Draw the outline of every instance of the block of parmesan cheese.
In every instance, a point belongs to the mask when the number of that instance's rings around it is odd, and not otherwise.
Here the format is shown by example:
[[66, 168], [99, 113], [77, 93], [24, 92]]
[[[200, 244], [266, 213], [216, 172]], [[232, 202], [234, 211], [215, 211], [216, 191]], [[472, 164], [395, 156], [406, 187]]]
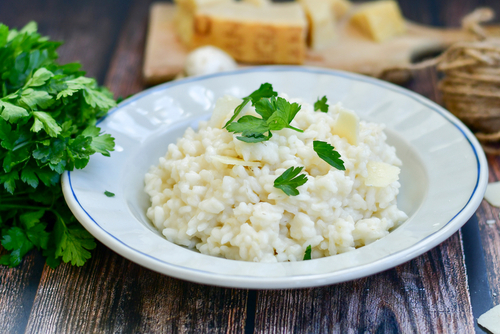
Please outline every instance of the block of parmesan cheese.
[[190, 47], [193, 34], [194, 18], [194, 13], [198, 11], [202, 7], [231, 2], [234, 0], [174, 0], [176, 4], [176, 12], [174, 18], [174, 26], [180, 39], [184, 45]]
[[305, 58], [307, 21], [300, 4], [295, 2], [281, 3], [271, 3], [266, 6], [259, 7], [245, 2], [230, 2], [222, 5], [202, 6], [195, 12], [193, 20], [193, 28], [190, 47], [197, 47], [207, 45], [212, 45], [220, 48], [228, 53], [237, 61], [253, 63], [270, 63], [301, 64]]
[[335, 20], [334, 13], [332, 10], [332, 5], [329, 1], [321, 0], [300, 0], [301, 3], [307, 16], [309, 25], [308, 36], [308, 45], [315, 50], [320, 50], [330, 45], [335, 39]]
[[403, 17], [396, 1], [390, 0], [384, 0], [367, 3], [361, 6], [351, 18], [351, 22], [361, 30], [366, 35], [375, 41], [381, 42], [397, 35], [404, 33], [406, 29]]
[[176, 32], [183, 44], [189, 47], [191, 46], [191, 42], [193, 34], [194, 16], [192, 9], [182, 6], [177, 6], [173, 21]]

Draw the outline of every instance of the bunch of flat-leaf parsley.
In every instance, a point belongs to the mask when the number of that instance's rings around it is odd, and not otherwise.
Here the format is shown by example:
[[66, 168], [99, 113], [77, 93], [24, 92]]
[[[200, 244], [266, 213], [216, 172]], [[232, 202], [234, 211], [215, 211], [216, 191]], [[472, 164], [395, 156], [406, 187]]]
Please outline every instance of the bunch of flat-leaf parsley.
[[80, 266], [90, 257], [90, 252], [96, 245], [92, 236], [77, 222], [64, 201], [59, 183], [61, 174], [66, 170], [86, 167], [91, 154], [98, 153], [108, 156], [114, 147], [114, 139], [108, 134], [101, 134], [100, 129], [95, 126], [97, 118], [104, 116], [115, 103], [110, 92], [98, 86], [95, 80], [85, 77], [78, 63], [62, 65], [56, 64], [57, 50], [61, 43], [52, 41], [38, 34], [36, 23], [32, 22], [19, 31], [0, 24], [0, 222], [1, 244], [9, 252], [0, 258], [1, 265], [17, 266], [26, 253], [34, 248], [41, 250], [51, 268], [57, 266], [61, 260]]

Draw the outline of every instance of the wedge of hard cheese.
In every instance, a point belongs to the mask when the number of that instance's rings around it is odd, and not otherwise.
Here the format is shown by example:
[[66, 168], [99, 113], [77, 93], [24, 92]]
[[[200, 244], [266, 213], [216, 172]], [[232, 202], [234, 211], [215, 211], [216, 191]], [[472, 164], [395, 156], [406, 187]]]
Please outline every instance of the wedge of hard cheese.
[[335, 39], [335, 20], [334, 13], [332, 9], [332, 5], [329, 1], [321, 0], [302, 0], [300, 1], [307, 16], [309, 25], [308, 34], [308, 45], [314, 50], [320, 50], [332, 44]]
[[212, 45], [220, 48], [228, 53], [237, 61], [255, 63], [268, 63], [301, 64], [304, 60], [306, 49], [306, 36], [307, 22], [303, 11], [299, 3], [270, 3], [269, 5], [260, 7], [246, 2], [234, 2], [221, 5], [199, 7], [193, 15], [192, 20], [192, 32], [187, 28], [182, 39], [190, 40], [189, 47], [194, 48], [206, 45]]
[[392, 0], [382, 0], [380, 1], [375, 1], [361, 5], [357, 11], [351, 18], [351, 22], [361, 30], [366, 35], [376, 42], [382, 42], [389, 39], [394, 36], [402, 34], [406, 31], [405, 23], [397, 2]]

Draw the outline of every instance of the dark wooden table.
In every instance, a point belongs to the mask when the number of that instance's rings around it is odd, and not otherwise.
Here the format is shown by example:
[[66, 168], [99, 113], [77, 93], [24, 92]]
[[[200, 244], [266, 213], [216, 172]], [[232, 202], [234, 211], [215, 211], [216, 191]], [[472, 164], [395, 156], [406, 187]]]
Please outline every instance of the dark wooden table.
[[[370, 277], [335, 285], [307, 289], [274, 291], [230, 289], [194, 284], [155, 273], [123, 258], [101, 244], [93, 251], [92, 258], [85, 266], [79, 268], [64, 264], [54, 270], [45, 265], [42, 257], [36, 252], [31, 252], [17, 269], [0, 268], [0, 333], [69, 333], [120, 332], [133, 333], [174, 332], [267, 333], [271, 332], [406, 333], [464, 333], [483, 332], [477, 326], [477, 317], [492, 306], [500, 303], [500, 229], [499, 210], [483, 202], [476, 214], [463, 228], [442, 244], [421, 256], [395, 268]], [[81, 61], [89, 75], [110, 88], [116, 97], [130, 95], [146, 88], [140, 79], [150, 0], [0, 0], [0, 21], [11, 27], [20, 27], [32, 20], [38, 21], [40, 33], [66, 42], [60, 49], [60, 62]], [[500, 2], [496, 0], [399, 0], [404, 15], [413, 21], [436, 26], [459, 26], [461, 17], [479, 6], [489, 6], [500, 14]], [[433, 70], [426, 70], [418, 73], [406, 87], [440, 103], [437, 87], [437, 73]], [[490, 182], [500, 179], [500, 158], [489, 156]], [[492, 219], [496, 221], [492, 226], [485, 223]]]

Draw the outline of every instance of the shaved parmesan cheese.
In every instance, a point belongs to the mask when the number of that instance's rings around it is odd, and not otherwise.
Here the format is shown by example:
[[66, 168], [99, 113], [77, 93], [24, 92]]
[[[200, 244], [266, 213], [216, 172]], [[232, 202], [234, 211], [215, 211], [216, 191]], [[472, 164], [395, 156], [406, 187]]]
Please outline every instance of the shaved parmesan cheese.
[[369, 161], [367, 164], [368, 177], [365, 180], [365, 185], [368, 186], [381, 187], [385, 187], [398, 180], [399, 178], [400, 168], [391, 165], [383, 162]]
[[494, 182], [488, 184], [484, 197], [491, 205], [498, 207], [500, 207], [500, 182]]
[[359, 117], [353, 111], [346, 109], [341, 109], [332, 132], [340, 137], [347, 139], [348, 143], [352, 145], [357, 145], [359, 141]]
[[496, 306], [480, 316], [477, 321], [479, 325], [489, 330], [491, 333], [496, 334], [500, 334], [500, 305]]
[[496, 221], [492, 219], [490, 220], [486, 220], [486, 224], [490, 225], [494, 225], [496, 222]]
[[215, 106], [211, 117], [207, 125], [213, 128], [222, 128], [225, 124], [231, 117], [236, 107], [242, 103], [242, 99], [232, 96], [227, 95], [218, 99]]
[[261, 162], [255, 162], [247, 161], [237, 158], [226, 156], [215, 155], [211, 157], [213, 158], [212, 159], [228, 165], [239, 165], [252, 167], [256, 167], [261, 166]]

